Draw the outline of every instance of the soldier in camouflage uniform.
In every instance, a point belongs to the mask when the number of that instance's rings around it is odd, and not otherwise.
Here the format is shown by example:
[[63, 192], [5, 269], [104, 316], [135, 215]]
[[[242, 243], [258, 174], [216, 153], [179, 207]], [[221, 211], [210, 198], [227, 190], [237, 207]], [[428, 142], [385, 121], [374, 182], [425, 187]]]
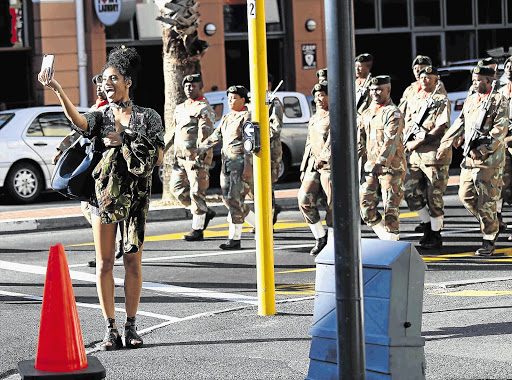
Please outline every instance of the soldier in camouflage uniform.
[[203, 95], [203, 82], [200, 74], [186, 75], [182, 83], [187, 100], [176, 107], [172, 121], [171, 133], [166, 146], [166, 151], [174, 142], [174, 160], [170, 183], [170, 187], [173, 194], [185, 207], [190, 207], [193, 215], [191, 231], [181, 237], [185, 241], [198, 241], [203, 240], [203, 232], [207, 227], [211, 219], [215, 216], [215, 212], [207, 207], [206, 200], [206, 191], [209, 186], [209, 168], [213, 155], [212, 148], [206, 151], [194, 160], [189, 159], [190, 154], [213, 132], [213, 125], [215, 121], [215, 113], [207, 100]]
[[[442, 247], [441, 229], [443, 225], [444, 207], [443, 195], [447, 187], [449, 177], [448, 172], [452, 157], [451, 149], [440, 161], [435, 158], [442, 137], [450, 124], [450, 105], [447, 97], [436, 90], [439, 82], [438, 72], [435, 67], [427, 66], [419, 72], [422, 89], [414, 100], [407, 103], [405, 117], [406, 123], [403, 136], [407, 136], [411, 128], [420, 124], [419, 132], [409, 137], [404, 143], [406, 148], [410, 153], [405, 185], [405, 198], [410, 210], [418, 213], [423, 224], [424, 235], [420, 240], [421, 247], [429, 249], [436, 249]], [[430, 106], [423, 115], [424, 106], [430, 102]]]
[[316, 255], [324, 248], [327, 243], [327, 234], [323, 227], [321, 222], [317, 204], [319, 199], [319, 195], [324, 192], [327, 198], [326, 217], [326, 223], [329, 229], [332, 230], [332, 188], [330, 180], [331, 171], [330, 166], [331, 159], [330, 138], [330, 123], [328, 107], [328, 87], [327, 82], [322, 82], [315, 85], [311, 92], [315, 99], [316, 107], [316, 112], [309, 121], [308, 132], [303, 159], [300, 167], [302, 183], [298, 193], [298, 200], [299, 208], [310, 228], [317, 242], [309, 254]]
[[358, 55], [355, 59], [355, 72], [356, 76], [355, 83], [356, 96], [356, 100], [358, 100], [357, 114], [358, 116], [369, 106], [371, 102], [371, 98], [368, 90], [370, 83], [371, 75], [370, 71], [372, 67], [373, 63], [373, 55], [366, 53]]
[[[279, 167], [281, 163], [283, 154], [281, 140], [281, 133], [283, 122], [283, 118], [284, 112], [282, 103], [276, 95], [271, 101], [269, 108], [270, 145], [271, 163], [271, 180], [273, 185], [279, 180]], [[281, 212], [281, 206], [277, 205], [275, 199], [274, 186], [272, 186], [272, 197], [273, 219], [273, 224], [276, 223], [278, 214]], [[268, 90], [271, 91], [272, 89], [273, 78], [271, 74], [268, 74]]]
[[[512, 99], [512, 57], [509, 57], [505, 62], [504, 67], [504, 71], [509, 81], [506, 85], [504, 85], [498, 90], [509, 102], [509, 122], [510, 122], [505, 139], [505, 164], [503, 172], [503, 179], [502, 198], [498, 204], [498, 208], [503, 202], [507, 202], [510, 205], [512, 205], [512, 128], [512, 117], [510, 103]], [[501, 216], [501, 207], [498, 210], [498, 219], [500, 223], [500, 232], [505, 231], [507, 227], [506, 223], [503, 222]], [[508, 240], [512, 240], [512, 236], [510, 236]]]
[[243, 144], [243, 125], [250, 120], [250, 114], [245, 103], [249, 103], [248, 91], [244, 86], [230, 86], [227, 91], [229, 108], [233, 111], [223, 116], [218, 127], [197, 149], [191, 156], [191, 160], [222, 141], [222, 158], [221, 185], [223, 200], [229, 211], [229, 233], [228, 240], [219, 247], [225, 250], [240, 249], [242, 226], [250, 211], [249, 206], [243, 203], [252, 186], [252, 155], [244, 151]]
[[483, 245], [474, 254], [482, 256], [492, 256], [495, 252], [495, 243], [499, 230], [496, 208], [496, 203], [500, 197], [502, 182], [502, 175], [505, 159], [504, 139], [508, 129], [509, 121], [509, 107], [507, 99], [501, 94], [496, 92], [490, 93], [494, 74], [494, 69], [484, 66], [477, 66], [473, 69], [472, 80], [477, 92], [466, 99], [462, 110], [458, 118], [445, 134], [438, 149], [437, 159], [442, 159], [451, 148], [454, 141], [463, 133], [467, 144], [481, 108], [489, 101], [490, 106], [480, 129], [482, 136], [470, 144], [471, 149], [468, 155], [462, 162], [461, 167], [459, 196], [466, 209], [478, 219], [483, 235]]
[[[403, 186], [405, 177], [406, 163], [402, 141], [402, 136], [404, 125], [402, 113], [393, 103], [390, 97], [391, 87], [389, 76], [383, 75], [373, 78], [370, 87], [371, 104], [361, 115], [358, 119], [358, 154], [359, 158], [366, 154], [367, 160], [364, 167], [365, 177], [360, 189], [360, 199], [361, 217], [367, 225], [372, 227], [381, 240], [399, 240], [399, 207], [404, 195]], [[377, 206], [382, 196], [384, 204], [384, 220], [377, 210]]]
[[[419, 76], [419, 72], [424, 68], [428, 66], [432, 66], [432, 61], [429, 56], [419, 55], [413, 60], [412, 67], [413, 73], [416, 81], [412, 83], [405, 89], [401, 99], [398, 106], [403, 114], [405, 115], [406, 106], [409, 101], [414, 101], [418, 94], [421, 90], [421, 84]], [[443, 83], [441, 81], [439, 92], [447, 96], [447, 93]], [[406, 124], [409, 120], [405, 120]]]

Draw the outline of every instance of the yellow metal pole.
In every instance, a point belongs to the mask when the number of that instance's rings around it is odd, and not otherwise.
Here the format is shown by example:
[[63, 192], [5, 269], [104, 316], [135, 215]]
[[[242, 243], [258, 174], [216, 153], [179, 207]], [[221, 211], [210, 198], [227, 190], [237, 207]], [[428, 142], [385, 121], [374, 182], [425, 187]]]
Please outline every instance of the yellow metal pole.
[[258, 315], [275, 315], [275, 291], [274, 272], [273, 235], [271, 191], [270, 141], [268, 108], [265, 102], [268, 82], [266, 44], [265, 0], [247, 0], [249, 59], [251, 87], [252, 120], [259, 123], [261, 136], [261, 148], [259, 152], [253, 155], [253, 166], [256, 226], [258, 309]]

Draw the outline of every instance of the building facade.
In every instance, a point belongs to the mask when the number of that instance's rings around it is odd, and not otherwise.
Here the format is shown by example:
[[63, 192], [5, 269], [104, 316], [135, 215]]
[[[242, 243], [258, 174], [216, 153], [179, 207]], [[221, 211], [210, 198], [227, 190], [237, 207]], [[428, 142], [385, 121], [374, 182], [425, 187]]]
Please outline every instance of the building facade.
[[[59, 80], [74, 103], [80, 103], [79, 69], [79, 43], [77, 23], [77, 4], [82, 4], [85, 38], [85, 63], [88, 79], [99, 72], [105, 61], [106, 54], [112, 47], [122, 44], [136, 47], [142, 56], [143, 68], [135, 96], [139, 104], [153, 107], [163, 113], [163, 83], [161, 25], [155, 19], [159, 10], [152, 0], [130, 0], [137, 3], [131, 20], [105, 27], [98, 18], [94, 2], [129, 1], [125, 0], [42, 0], [8, 0], [0, 3], [0, 50], [2, 66], [9, 70], [7, 85], [0, 90], [0, 102], [5, 102], [9, 108], [56, 103], [54, 95], [37, 84], [37, 77], [43, 53], [56, 54], [55, 67]], [[504, 47], [506, 52], [512, 43], [508, 36], [512, 30], [512, 0], [356, 0], [354, 6], [355, 40], [356, 54], [367, 52], [375, 57], [372, 75], [387, 74], [392, 75], [393, 97], [397, 98], [412, 79], [411, 62], [416, 54], [429, 55], [438, 66], [454, 61], [485, 57], [489, 48]], [[283, 90], [295, 90], [308, 94], [317, 79], [315, 74], [318, 69], [326, 66], [325, 12], [323, 0], [265, 0], [266, 13], [268, 70], [278, 82], [283, 79]], [[211, 44], [201, 62], [206, 92], [215, 89], [223, 90], [234, 83], [249, 86], [247, 16], [246, 0], [198, 0], [201, 24], [199, 30], [200, 38]], [[87, 80], [88, 105], [94, 101], [93, 84]]]

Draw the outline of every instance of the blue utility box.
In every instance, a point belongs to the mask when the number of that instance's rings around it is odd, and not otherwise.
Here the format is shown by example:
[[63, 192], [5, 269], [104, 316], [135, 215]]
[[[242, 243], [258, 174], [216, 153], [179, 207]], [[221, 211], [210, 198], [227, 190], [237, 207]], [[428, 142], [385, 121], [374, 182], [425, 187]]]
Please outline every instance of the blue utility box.
[[[421, 335], [422, 311], [425, 264], [421, 257], [410, 243], [369, 239], [362, 239], [361, 249], [362, 253], [364, 309], [364, 325], [366, 364], [366, 378], [370, 380], [377, 379], [410, 380], [425, 379], [424, 339]], [[306, 380], [338, 379], [337, 362], [337, 341], [334, 247], [334, 240], [330, 238], [328, 244], [316, 258], [317, 267], [316, 274], [314, 315], [313, 325], [308, 333], [312, 336], [309, 371]]]

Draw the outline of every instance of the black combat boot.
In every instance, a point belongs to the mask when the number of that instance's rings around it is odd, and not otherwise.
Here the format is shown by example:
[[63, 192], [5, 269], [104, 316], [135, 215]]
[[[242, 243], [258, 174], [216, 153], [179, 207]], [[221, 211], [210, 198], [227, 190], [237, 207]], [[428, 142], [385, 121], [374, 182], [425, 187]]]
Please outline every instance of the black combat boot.
[[206, 213], [204, 225], [203, 231], [204, 230], [208, 227], [209, 222], [216, 216], [216, 212], [208, 208], [208, 210]]
[[495, 249], [495, 241], [493, 240], [485, 240], [484, 238], [483, 243], [481, 248], [480, 248], [475, 252], [475, 256], [490, 256], [494, 255]]
[[421, 244], [421, 247], [427, 249], [438, 249], [442, 247], [442, 237], [440, 231], [431, 231], [431, 229], [428, 238], [424, 240]]
[[427, 224], [430, 225], [430, 221], [429, 223], [425, 223], [421, 222], [418, 226], [416, 226], [414, 231], [419, 233], [424, 232], [425, 228], [425, 227]]
[[203, 239], [203, 230], [198, 230], [192, 229], [189, 233], [182, 236], [182, 239], [188, 241], [202, 241]]
[[506, 231], [507, 229], [507, 225], [502, 219], [502, 215], [501, 213], [497, 213], [497, 216], [499, 224], [499, 232], [502, 233]]
[[277, 218], [279, 214], [282, 210], [282, 207], [276, 203], [275, 205], [273, 217], [273, 223], [274, 225], [277, 221]]
[[328, 239], [327, 233], [325, 236], [318, 239], [316, 239], [316, 243], [315, 245], [310, 252], [310, 255], [315, 256], [319, 254], [326, 245], [327, 243], [327, 237]]
[[223, 250], [232, 250], [241, 249], [241, 245], [240, 240], [228, 239], [227, 241], [221, 244], [220, 244], [219, 248]]
[[430, 235], [432, 232], [431, 227], [431, 223], [430, 222], [426, 223], [421, 223], [422, 227], [422, 232], [425, 234], [420, 238], [419, 242], [422, 247], [424, 242], [429, 240]]

